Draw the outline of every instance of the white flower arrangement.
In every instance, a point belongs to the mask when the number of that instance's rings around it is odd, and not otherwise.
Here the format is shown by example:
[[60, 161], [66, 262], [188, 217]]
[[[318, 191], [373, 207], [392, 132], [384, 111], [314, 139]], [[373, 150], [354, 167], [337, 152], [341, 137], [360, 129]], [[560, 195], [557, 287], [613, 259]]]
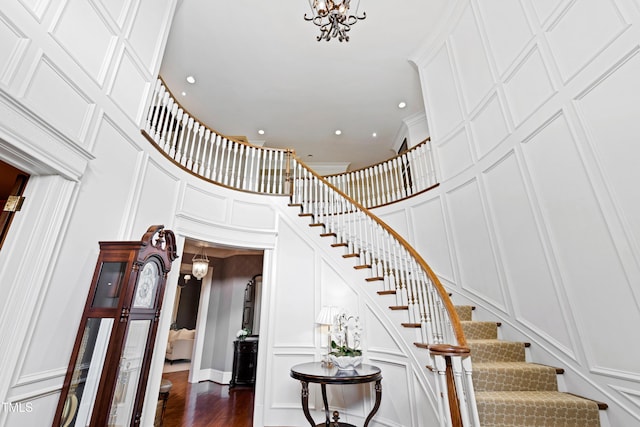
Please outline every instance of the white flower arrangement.
[[250, 333], [250, 331], [246, 328], [245, 328], [237, 331], [236, 336], [239, 340], [244, 340]]
[[331, 336], [331, 350], [330, 354], [337, 356], [362, 356], [361, 345], [361, 337], [362, 329], [360, 325], [359, 317], [349, 315], [345, 312], [341, 312], [335, 319], [332, 327]]

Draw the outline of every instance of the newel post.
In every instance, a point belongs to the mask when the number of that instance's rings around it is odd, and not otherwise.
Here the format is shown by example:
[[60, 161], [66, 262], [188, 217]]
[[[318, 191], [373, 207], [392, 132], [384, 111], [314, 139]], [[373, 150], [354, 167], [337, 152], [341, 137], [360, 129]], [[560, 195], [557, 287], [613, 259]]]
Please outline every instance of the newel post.
[[288, 195], [293, 196], [293, 188], [291, 174], [291, 163], [294, 152], [291, 148], [286, 150], [285, 171], [285, 188], [284, 190], [285, 194], [290, 194]]
[[469, 356], [470, 352], [470, 348], [450, 345], [448, 344], [435, 344], [427, 346], [436, 363], [436, 372], [438, 376], [438, 380], [444, 382], [447, 392], [447, 397], [442, 396], [446, 409], [448, 409], [448, 415], [450, 418], [450, 425], [453, 427], [461, 427], [465, 424], [462, 419], [468, 419], [468, 415], [465, 404], [460, 402], [459, 396], [464, 394], [464, 390], [457, 390], [455, 378], [453, 358], [457, 358]]

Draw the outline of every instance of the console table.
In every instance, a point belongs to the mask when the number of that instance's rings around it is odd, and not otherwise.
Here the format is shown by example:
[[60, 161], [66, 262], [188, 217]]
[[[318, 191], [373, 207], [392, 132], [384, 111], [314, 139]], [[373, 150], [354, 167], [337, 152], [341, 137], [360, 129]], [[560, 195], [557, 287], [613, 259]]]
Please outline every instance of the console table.
[[[351, 424], [339, 422], [339, 414], [337, 410], [332, 413], [334, 419], [330, 422], [330, 415], [326, 390], [326, 384], [333, 384], [342, 385], [347, 384], [358, 384], [375, 382], [376, 400], [374, 406], [366, 419], [363, 427], [367, 427], [372, 418], [379, 408], [381, 402], [382, 390], [381, 384], [382, 376], [381, 371], [378, 367], [366, 364], [362, 364], [353, 370], [338, 370], [337, 367], [327, 367], [321, 362], [311, 362], [296, 365], [291, 368], [290, 376], [300, 381], [302, 386], [301, 396], [303, 412], [312, 427], [319, 427], [323, 426], [332, 427], [356, 427]], [[308, 385], [309, 382], [321, 384], [322, 395], [325, 411], [326, 421], [317, 425], [309, 413], [308, 400], [309, 394]]]

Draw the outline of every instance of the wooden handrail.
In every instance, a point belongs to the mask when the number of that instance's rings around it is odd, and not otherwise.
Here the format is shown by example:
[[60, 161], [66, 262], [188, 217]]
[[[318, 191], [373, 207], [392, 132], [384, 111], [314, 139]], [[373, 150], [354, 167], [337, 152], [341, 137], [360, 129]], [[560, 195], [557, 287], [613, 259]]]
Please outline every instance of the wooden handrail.
[[361, 211], [382, 227], [398, 241], [411, 255], [419, 264], [426, 273], [438, 292], [442, 302], [444, 303], [452, 323], [452, 327], [456, 336], [459, 346], [466, 346], [467, 344], [458, 315], [449, 297], [448, 293], [430, 267], [415, 249], [398, 233], [381, 219], [348, 195], [339, 189], [309, 167], [298, 157], [294, 156], [297, 162], [306, 168], [309, 173], [339, 195], [348, 200]]
[[431, 141], [431, 137], [428, 137], [422, 141], [414, 146], [405, 151], [387, 159], [373, 164], [349, 171], [326, 175], [325, 177], [330, 178], [366, 170], [374, 167], [379, 166], [389, 161], [391, 161], [417, 149]]

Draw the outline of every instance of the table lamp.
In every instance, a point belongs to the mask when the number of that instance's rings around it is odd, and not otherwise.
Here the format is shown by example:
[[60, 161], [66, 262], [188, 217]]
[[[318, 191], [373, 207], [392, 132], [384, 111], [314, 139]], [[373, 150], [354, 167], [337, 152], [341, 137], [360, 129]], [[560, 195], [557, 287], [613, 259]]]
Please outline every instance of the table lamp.
[[323, 362], [326, 363], [328, 362], [328, 355], [331, 351], [331, 325], [333, 325], [335, 317], [338, 313], [337, 307], [331, 306], [323, 306], [320, 311], [316, 319], [316, 323], [321, 325], [325, 325], [328, 327], [327, 334], [327, 349], [326, 353], [323, 358]]

